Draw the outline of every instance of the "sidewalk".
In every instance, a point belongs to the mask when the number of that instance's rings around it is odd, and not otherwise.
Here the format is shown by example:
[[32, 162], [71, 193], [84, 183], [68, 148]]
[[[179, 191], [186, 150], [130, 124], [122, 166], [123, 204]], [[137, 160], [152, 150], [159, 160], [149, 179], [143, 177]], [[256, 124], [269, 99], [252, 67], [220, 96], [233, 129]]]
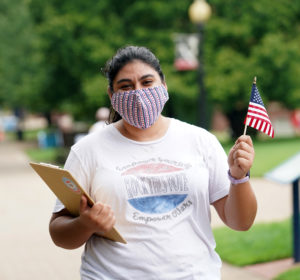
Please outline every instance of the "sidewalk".
[[1, 193], [0, 202], [1, 224], [0, 237], [1, 243], [0, 266], [0, 280], [35, 280], [39, 279], [48, 280], [79, 280], [79, 273], [81, 249], [68, 251], [55, 246], [51, 240], [48, 231], [48, 225], [55, 198], [51, 191], [44, 185], [41, 180], [32, 170], [28, 164], [29, 160], [23, 152], [24, 145], [13, 143], [7, 143], [0, 142], [0, 183]]
[[[0, 236], [2, 253], [0, 257], [0, 280], [30, 280], [34, 279], [53, 280], [79, 280], [80, 256], [83, 248], [75, 250], [66, 250], [56, 247], [52, 242], [48, 232], [48, 225], [55, 198], [52, 192], [44, 185], [41, 180], [32, 170], [28, 164], [29, 160], [23, 151], [26, 144], [4, 142], [0, 142], [0, 186], [2, 193], [0, 200], [1, 225]], [[259, 207], [256, 222], [279, 220], [289, 217], [292, 213], [291, 204], [291, 190], [290, 186], [279, 185], [260, 179], [251, 179], [257, 197]], [[264, 277], [254, 269], [237, 268], [225, 263], [222, 269], [222, 280], [261, 280], [270, 278]], [[212, 214], [212, 226], [218, 226], [222, 225], [213, 209]]]

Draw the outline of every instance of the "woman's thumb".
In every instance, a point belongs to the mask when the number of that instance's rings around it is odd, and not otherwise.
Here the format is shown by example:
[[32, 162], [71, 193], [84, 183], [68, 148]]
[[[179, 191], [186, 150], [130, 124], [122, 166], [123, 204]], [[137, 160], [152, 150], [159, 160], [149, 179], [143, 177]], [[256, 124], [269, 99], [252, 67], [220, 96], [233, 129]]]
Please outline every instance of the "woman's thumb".
[[80, 213], [82, 213], [87, 207], [87, 198], [83, 195], [82, 194], [80, 201]]

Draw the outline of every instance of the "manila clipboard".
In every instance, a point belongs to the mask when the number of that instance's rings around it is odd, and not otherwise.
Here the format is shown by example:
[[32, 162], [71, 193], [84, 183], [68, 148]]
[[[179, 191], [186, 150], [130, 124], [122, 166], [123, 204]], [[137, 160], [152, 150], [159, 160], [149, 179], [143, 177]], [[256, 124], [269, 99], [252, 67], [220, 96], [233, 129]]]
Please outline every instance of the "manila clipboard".
[[[42, 163], [39, 164], [30, 162], [31, 167], [33, 168], [44, 181], [56, 196], [64, 205], [71, 214], [78, 217], [79, 213], [80, 199], [83, 194], [87, 197], [89, 206], [91, 206], [95, 203], [92, 199], [79, 184], [69, 171], [66, 170], [54, 165]], [[126, 241], [114, 227], [110, 231], [104, 235], [100, 234], [99, 235], [108, 239], [126, 244]]]

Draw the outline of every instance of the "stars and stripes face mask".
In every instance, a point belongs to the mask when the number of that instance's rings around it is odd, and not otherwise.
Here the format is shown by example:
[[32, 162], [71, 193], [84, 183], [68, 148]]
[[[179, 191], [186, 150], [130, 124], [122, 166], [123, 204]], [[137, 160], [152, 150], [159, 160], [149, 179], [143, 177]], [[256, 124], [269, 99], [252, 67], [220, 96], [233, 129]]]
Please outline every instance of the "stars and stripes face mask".
[[118, 92], [113, 93], [111, 100], [112, 107], [121, 115], [124, 120], [133, 126], [142, 129], [148, 128], [154, 124], [162, 111], [166, 102], [169, 98], [166, 88], [162, 85], [150, 88], [144, 88], [130, 91]]

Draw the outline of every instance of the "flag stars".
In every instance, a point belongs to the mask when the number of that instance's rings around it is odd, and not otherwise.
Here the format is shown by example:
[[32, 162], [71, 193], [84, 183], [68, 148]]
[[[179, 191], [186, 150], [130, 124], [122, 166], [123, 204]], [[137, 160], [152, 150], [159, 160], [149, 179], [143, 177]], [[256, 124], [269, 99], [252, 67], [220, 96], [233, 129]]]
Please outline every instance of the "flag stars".
[[257, 88], [255, 87], [254, 91], [252, 88], [251, 101], [251, 102], [256, 103], [260, 105], [264, 106], [264, 104], [260, 96]]

